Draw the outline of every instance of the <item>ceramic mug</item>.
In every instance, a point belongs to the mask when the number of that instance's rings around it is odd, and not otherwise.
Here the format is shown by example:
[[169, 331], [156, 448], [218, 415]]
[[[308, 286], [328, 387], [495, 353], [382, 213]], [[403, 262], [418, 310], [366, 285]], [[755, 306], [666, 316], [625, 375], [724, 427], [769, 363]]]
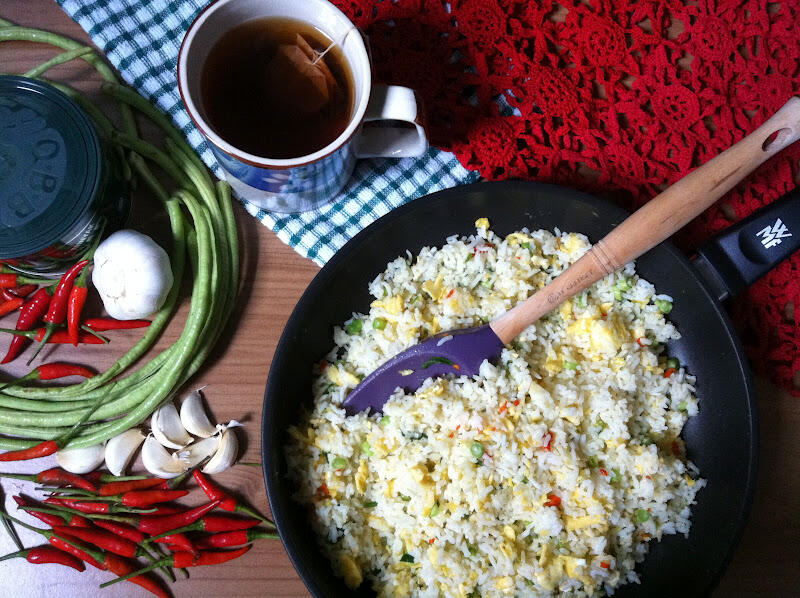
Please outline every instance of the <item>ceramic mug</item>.
[[[427, 150], [427, 140], [419, 117], [416, 96], [410, 88], [372, 84], [369, 57], [363, 39], [350, 20], [337, 8], [326, 0], [217, 0], [198, 15], [185, 35], [178, 55], [178, 82], [180, 94], [191, 119], [207, 140], [234, 191], [241, 197], [266, 210], [288, 213], [314, 209], [330, 201], [338, 194], [352, 174], [357, 157], [410, 157], [422, 155]], [[297, 19], [316, 27], [332, 40], [343, 39], [342, 50], [352, 72], [355, 92], [351, 118], [343, 132], [328, 145], [310, 154], [290, 159], [275, 159], [251, 154], [235, 147], [217, 134], [207, 120], [201, 100], [200, 83], [203, 66], [210, 51], [222, 35], [244, 22], [263, 17], [280, 17]], [[377, 121], [388, 121], [376, 126], [368, 125]]]

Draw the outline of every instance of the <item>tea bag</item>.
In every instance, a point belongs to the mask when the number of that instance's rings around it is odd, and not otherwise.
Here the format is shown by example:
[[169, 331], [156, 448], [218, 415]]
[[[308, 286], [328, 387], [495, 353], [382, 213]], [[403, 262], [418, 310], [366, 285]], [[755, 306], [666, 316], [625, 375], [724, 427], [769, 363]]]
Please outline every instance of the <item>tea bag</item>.
[[326, 106], [337, 91], [338, 83], [323, 59], [298, 32], [294, 44], [283, 44], [279, 46], [276, 54], [267, 65], [266, 70], [267, 80], [272, 82], [275, 87], [270, 94], [271, 98], [285, 109], [304, 114], [311, 114], [319, 111]]

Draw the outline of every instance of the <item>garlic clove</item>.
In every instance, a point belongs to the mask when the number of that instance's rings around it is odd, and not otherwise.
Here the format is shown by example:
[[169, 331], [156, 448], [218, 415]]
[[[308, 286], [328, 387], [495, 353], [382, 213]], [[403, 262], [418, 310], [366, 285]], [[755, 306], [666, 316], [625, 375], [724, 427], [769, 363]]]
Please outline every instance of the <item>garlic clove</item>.
[[163, 445], [158, 442], [152, 434], [145, 439], [141, 454], [143, 465], [148, 472], [158, 477], [166, 479], [176, 477], [188, 469], [188, 466], [182, 461], [171, 456]]
[[116, 476], [122, 475], [136, 451], [145, 439], [145, 437], [138, 428], [132, 428], [110, 439], [106, 445], [104, 453], [106, 465], [110, 472]]
[[178, 451], [173, 456], [180, 461], [188, 468], [197, 466], [200, 462], [216, 453], [220, 445], [221, 439], [221, 435], [214, 435], [214, 436], [197, 441]]
[[162, 445], [168, 448], [180, 449], [192, 442], [192, 438], [181, 423], [181, 419], [175, 406], [172, 402], [168, 402], [160, 408], [154, 412], [151, 418], [151, 428], [154, 436]]
[[59, 450], [56, 454], [56, 461], [61, 468], [71, 473], [78, 474], [85, 474], [95, 470], [103, 463], [104, 457], [104, 444], [98, 444], [87, 447]]
[[195, 390], [186, 397], [181, 405], [180, 414], [180, 419], [184, 427], [187, 431], [195, 436], [203, 438], [207, 438], [211, 436], [216, 432], [216, 427], [210, 422], [203, 405], [202, 396], [200, 390]]
[[229, 424], [222, 433], [218, 448], [214, 455], [206, 465], [202, 469], [203, 473], [212, 474], [220, 473], [232, 466], [236, 459], [238, 451], [238, 440], [234, 429], [235, 425]]

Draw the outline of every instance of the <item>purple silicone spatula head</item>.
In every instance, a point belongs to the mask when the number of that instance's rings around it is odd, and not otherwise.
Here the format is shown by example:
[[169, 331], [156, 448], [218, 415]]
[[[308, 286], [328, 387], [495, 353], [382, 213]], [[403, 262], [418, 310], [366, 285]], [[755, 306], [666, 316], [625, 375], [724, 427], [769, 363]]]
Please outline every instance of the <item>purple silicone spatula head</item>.
[[352, 390], [343, 403], [346, 412], [350, 415], [369, 409], [380, 411], [397, 388], [401, 388], [408, 392], [414, 392], [427, 378], [441, 376], [449, 374], [473, 376], [478, 374], [481, 364], [487, 359], [491, 361], [499, 357], [504, 345], [489, 325], [479, 327], [452, 331], [436, 335], [400, 353], [383, 364], [368, 376]]

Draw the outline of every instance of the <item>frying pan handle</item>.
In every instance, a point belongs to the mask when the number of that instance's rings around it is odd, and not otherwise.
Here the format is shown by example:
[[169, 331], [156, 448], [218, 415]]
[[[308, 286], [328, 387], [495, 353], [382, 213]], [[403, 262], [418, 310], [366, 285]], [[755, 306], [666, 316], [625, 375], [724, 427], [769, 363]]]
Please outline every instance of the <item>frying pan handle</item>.
[[765, 161], [800, 138], [800, 98], [794, 97], [758, 128], [740, 141], [678, 181], [647, 203], [594, 245], [592, 249], [540, 291], [491, 323], [491, 327], [504, 343], [508, 343], [528, 326], [572, 296], [584, 290], [605, 276], [612, 273], [672, 235], [705, 210]]
[[800, 190], [795, 190], [757, 211], [722, 233], [700, 248], [693, 262], [703, 278], [708, 282], [720, 300], [736, 295], [763, 276], [776, 265], [800, 249]]

